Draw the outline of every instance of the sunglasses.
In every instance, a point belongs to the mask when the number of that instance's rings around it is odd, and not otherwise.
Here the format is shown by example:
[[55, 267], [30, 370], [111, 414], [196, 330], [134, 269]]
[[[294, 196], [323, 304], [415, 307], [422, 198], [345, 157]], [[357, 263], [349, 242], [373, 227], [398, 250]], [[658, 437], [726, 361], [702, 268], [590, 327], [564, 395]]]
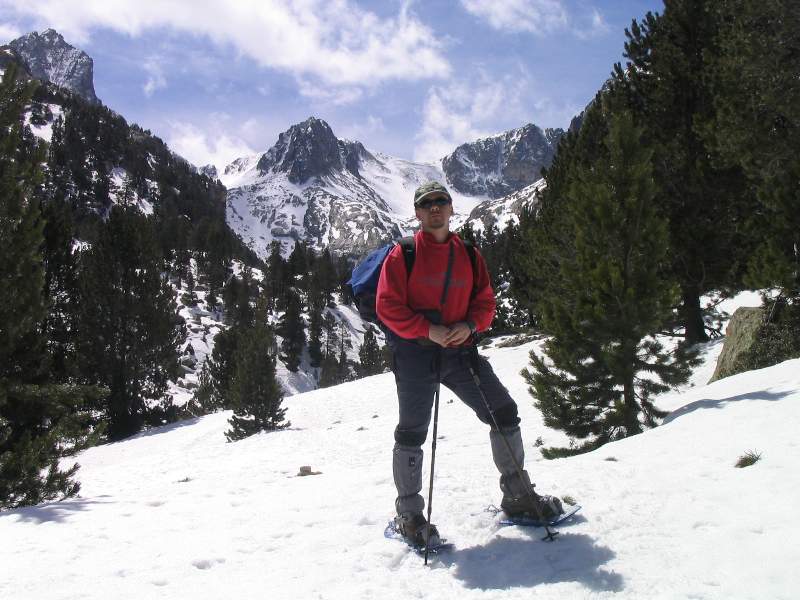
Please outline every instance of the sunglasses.
[[438, 207], [442, 208], [451, 204], [451, 200], [446, 197], [439, 197], [435, 198], [429, 198], [424, 200], [420, 202], [415, 206], [418, 208], [425, 209], [429, 209], [434, 205]]

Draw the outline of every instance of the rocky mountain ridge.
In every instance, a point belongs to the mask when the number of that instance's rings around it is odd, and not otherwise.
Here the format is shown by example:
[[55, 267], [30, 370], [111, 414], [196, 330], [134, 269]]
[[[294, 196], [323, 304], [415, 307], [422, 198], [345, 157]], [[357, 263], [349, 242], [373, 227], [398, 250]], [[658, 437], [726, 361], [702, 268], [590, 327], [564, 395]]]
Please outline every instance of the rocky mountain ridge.
[[471, 195], [484, 195], [497, 199], [527, 187], [541, 178], [541, 170], [551, 164], [560, 140], [566, 133], [561, 129], [542, 129], [533, 124], [527, 124], [520, 128], [504, 132], [497, 135], [461, 145], [452, 153], [442, 160], [442, 167], [449, 183], [460, 192]]
[[[411, 232], [416, 224], [411, 200], [415, 187], [432, 178], [447, 183], [454, 198], [454, 228], [470, 220], [479, 228], [496, 224], [502, 228], [510, 219], [502, 213], [507, 209], [518, 212], [524, 192], [540, 178], [541, 169], [550, 165], [558, 143], [564, 133], [561, 129], [542, 129], [532, 124], [459, 146], [439, 163], [416, 163], [368, 150], [360, 142], [338, 139], [326, 121], [313, 116], [281, 133], [273, 146], [259, 155], [237, 158], [220, 173], [210, 164], [197, 170], [212, 179], [220, 179], [227, 187], [227, 220], [232, 229], [262, 258], [268, 254], [271, 241], [280, 241], [286, 254], [300, 239], [317, 249], [327, 248], [339, 255], [359, 256], [380, 244]], [[3, 47], [36, 78], [58, 85], [96, 105], [100, 103], [94, 92], [92, 58], [67, 43], [57, 31], [50, 29], [40, 33], [32, 32]], [[521, 193], [508, 202], [501, 200], [517, 192]]]
[[545, 180], [542, 178], [528, 186], [500, 198], [487, 200], [481, 203], [471, 211], [467, 220], [473, 228], [487, 230], [494, 226], [500, 231], [504, 230], [510, 223], [518, 223], [520, 214], [525, 206], [531, 206], [538, 202], [538, 194], [546, 185]]
[[89, 55], [67, 43], [61, 34], [53, 29], [48, 29], [40, 33], [31, 32], [10, 42], [7, 46], [32, 77], [58, 86], [78, 95], [93, 104], [99, 104], [100, 100], [96, 97], [93, 80], [93, 60]]
[[304, 122], [294, 125], [279, 135], [277, 143], [263, 155], [256, 166], [262, 174], [285, 172], [289, 181], [295, 184], [301, 184], [313, 177], [331, 176], [338, 171], [345, 170], [360, 179], [359, 166], [362, 159], [375, 159], [366, 150], [361, 143], [337, 139], [330, 127], [325, 121], [311, 116]]
[[[471, 219], [476, 227], [505, 226], [511, 217], [501, 213], [508, 208], [518, 214], [523, 202], [533, 198], [541, 168], [550, 165], [558, 142], [564, 133], [561, 129], [543, 131], [533, 124], [461, 146], [439, 164], [415, 163], [368, 150], [358, 141], [339, 140], [325, 121], [311, 117], [280, 134], [275, 145], [260, 155], [239, 158], [226, 167], [220, 179], [228, 188], [228, 223], [261, 256], [266, 256], [273, 241], [280, 241], [287, 253], [298, 239], [317, 249], [326, 247], [336, 254], [359, 256], [380, 244], [411, 232], [415, 224], [412, 202], [413, 190], [423, 182], [435, 179], [449, 184], [454, 200], [454, 228]], [[507, 203], [501, 199], [514, 195]]]

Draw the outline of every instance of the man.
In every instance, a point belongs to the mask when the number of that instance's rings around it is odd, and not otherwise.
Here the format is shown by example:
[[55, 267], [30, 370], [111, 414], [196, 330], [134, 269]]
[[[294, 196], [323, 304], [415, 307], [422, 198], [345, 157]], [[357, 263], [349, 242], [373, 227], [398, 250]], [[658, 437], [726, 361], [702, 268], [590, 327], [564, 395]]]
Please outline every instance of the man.
[[[495, 300], [485, 262], [478, 252], [474, 250], [474, 263], [463, 241], [448, 229], [453, 212], [451, 195], [439, 182], [429, 182], [419, 187], [414, 194], [415, 213], [421, 227], [415, 236], [415, 262], [409, 278], [402, 247], [397, 244], [389, 253], [382, 268], [376, 296], [376, 311], [380, 320], [389, 330], [387, 337], [392, 350], [399, 405], [399, 422], [394, 432], [393, 472], [397, 493], [395, 522], [400, 532], [413, 544], [424, 545], [427, 530], [432, 544], [438, 543], [438, 533], [432, 524], [428, 530], [423, 511], [422, 482], [423, 444], [427, 436], [435, 391], [440, 380], [473, 410], [481, 421], [491, 426], [490, 441], [494, 461], [500, 473], [500, 486], [503, 493], [502, 508], [509, 515], [529, 514], [548, 518], [563, 513], [559, 499], [534, 494], [527, 472], [518, 470], [514, 460], [523, 469], [524, 453], [516, 404], [494, 373], [487, 360], [478, 356], [474, 341], [475, 334], [490, 327], [495, 311]], [[496, 427], [481, 395], [481, 389], [501, 430]], [[471, 364], [480, 379], [480, 390], [470, 372]], [[510, 455], [502, 436], [506, 437], [514, 457]]]

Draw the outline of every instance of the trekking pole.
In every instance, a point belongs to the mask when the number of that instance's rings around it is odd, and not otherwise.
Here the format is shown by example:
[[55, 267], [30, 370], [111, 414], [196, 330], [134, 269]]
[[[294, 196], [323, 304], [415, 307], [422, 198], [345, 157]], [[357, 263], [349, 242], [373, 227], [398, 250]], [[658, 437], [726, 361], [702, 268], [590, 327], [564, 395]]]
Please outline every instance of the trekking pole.
[[[525, 477], [521, 466], [514, 455], [513, 450], [504, 433], [497, 421], [493, 410], [481, 387], [481, 381], [471, 360], [469, 363], [469, 369], [483, 402], [491, 417], [495, 428], [500, 433], [510, 457], [522, 482], [525, 486], [529, 495], [535, 500], [537, 496], [534, 491], [531, 485]], [[538, 517], [543, 524], [547, 533], [543, 540], [554, 541], [559, 532], [557, 531], [552, 531], [542, 513], [538, 503], [534, 501], [534, 505]]]
[[441, 381], [441, 352], [439, 351], [437, 355], [436, 362], [437, 381], [434, 402], [434, 416], [432, 437], [431, 460], [429, 489], [425, 543], [424, 564], [427, 565], [429, 552], [430, 526], [432, 507], [434, 472], [438, 423], [439, 401]]

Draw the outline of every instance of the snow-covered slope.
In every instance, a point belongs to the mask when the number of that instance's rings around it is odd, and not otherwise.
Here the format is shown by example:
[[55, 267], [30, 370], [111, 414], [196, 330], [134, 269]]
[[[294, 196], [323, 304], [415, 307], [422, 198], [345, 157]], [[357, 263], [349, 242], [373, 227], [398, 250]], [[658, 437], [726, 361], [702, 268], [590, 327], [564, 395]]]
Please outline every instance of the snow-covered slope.
[[[189, 403], [200, 383], [200, 374], [204, 364], [212, 355], [218, 334], [230, 327], [224, 323], [225, 302], [223, 298], [217, 298], [217, 308], [210, 310], [206, 302], [208, 291], [205, 285], [197, 285], [195, 289], [196, 305], [186, 305], [184, 298], [189, 292], [185, 279], [180, 288], [172, 281], [179, 316], [185, 321], [186, 336], [179, 348], [179, 360], [180, 370], [178, 378], [169, 384], [168, 394], [175, 406], [182, 407]], [[288, 370], [279, 356], [276, 362], [276, 374], [286, 396], [306, 392], [317, 388], [321, 367], [311, 367], [309, 353], [306, 345], [297, 372]], [[351, 346], [345, 349], [348, 359], [356, 362], [360, 361], [359, 353], [368, 324], [360, 316], [355, 307], [340, 303], [324, 309], [323, 316], [329, 314], [346, 330]], [[277, 331], [282, 312], [269, 315], [270, 325]], [[263, 273], [258, 269], [252, 268], [250, 274], [257, 282], [263, 280]], [[233, 273], [238, 277], [242, 276], [243, 265], [237, 261], [233, 266]], [[197, 279], [196, 261], [191, 260], [193, 276]], [[276, 343], [279, 347], [284, 339], [276, 333]], [[375, 328], [378, 338], [383, 344], [383, 334]], [[304, 315], [307, 325], [309, 316]]]
[[[296, 240], [303, 240], [316, 249], [328, 248], [336, 254], [359, 256], [383, 243], [410, 233], [416, 224], [413, 207], [413, 192], [420, 184], [430, 180], [448, 181], [440, 164], [415, 163], [366, 149], [358, 142], [337, 139], [326, 122], [312, 117], [282, 133], [275, 145], [263, 154], [240, 158], [226, 167], [220, 179], [229, 188], [227, 222], [261, 257], [267, 256], [272, 240], [282, 241], [285, 253], [290, 252]], [[460, 226], [477, 206], [490, 198], [484, 194], [461, 193], [452, 187], [455, 214], [451, 224], [453, 228]]]
[[482, 202], [471, 211], [467, 220], [475, 230], [481, 230], [496, 226], [499, 231], [503, 231], [510, 223], [517, 224], [523, 208], [535, 205], [538, 201], [538, 194], [546, 185], [546, 181], [542, 178], [522, 189], [497, 199], [490, 199]]
[[[799, 583], [800, 546], [794, 542], [800, 530], [800, 485], [798, 428], [800, 424], [800, 359], [702, 386], [720, 343], [707, 345], [708, 362], [695, 376], [695, 386], [662, 399], [660, 405], [673, 411], [663, 426], [582, 456], [552, 461], [542, 461], [533, 443], [540, 435], [546, 444], [563, 443], [563, 436], [544, 427], [519, 374], [536, 342], [515, 348], [490, 348], [486, 354], [520, 406], [530, 471], [540, 491], [569, 494], [584, 508], [554, 543], [543, 542], [539, 531], [499, 527], [483, 507], [500, 499], [486, 429], [447, 390], [442, 393], [433, 517], [456, 549], [433, 560], [430, 568], [398, 542], [383, 539], [382, 530], [393, 509], [391, 455], [397, 403], [391, 373], [287, 398], [290, 429], [226, 444], [227, 412], [156, 429], [123, 442], [90, 449], [79, 456], [83, 486], [80, 498], [0, 514], [0, 597], [16, 599], [171, 598], [458, 598], [462, 599], [689, 598], [795, 599]], [[736, 459], [750, 449], [763, 455], [751, 468], [735, 469]], [[322, 474], [298, 478], [303, 464]]]

